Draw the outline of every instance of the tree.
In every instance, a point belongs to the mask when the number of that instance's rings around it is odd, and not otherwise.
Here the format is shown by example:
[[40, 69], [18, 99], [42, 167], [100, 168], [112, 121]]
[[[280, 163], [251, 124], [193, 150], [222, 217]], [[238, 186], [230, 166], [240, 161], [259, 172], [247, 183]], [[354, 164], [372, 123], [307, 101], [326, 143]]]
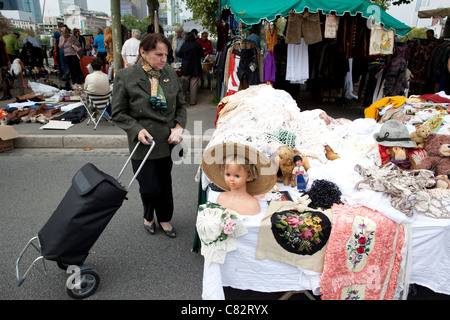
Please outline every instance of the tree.
[[[394, 5], [408, 4], [412, 2], [414, 0], [375, 0], [375, 4], [376, 2], [382, 9], [386, 11], [390, 6], [391, 4]], [[371, 2], [373, 2], [369, 0], [367, 0], [365, 1]]]
[[189, 8], [193, 15], [193, 20], [200, 21], [202, 27], [208, 30], [211, 35], [216, 35], [217, 33], [218, 6], [218, 0], [186, 0], [186, 4], [187, 8]]
[[155, 19], [154, 15], [155, 11], [158, 12], [159, 6], [159, 1], [157, 0], [147, 0], [148, 15], [149, 19], [149, 24], [153, 24]]
[[138, 20], [133, 16], [129, 14], [126, 14], [122, 16], [122, 24], [128, 29], [126, 30], [138, 29], [140, 30], [142, 34], [143, 34], [147, 32], [147, 28], [149, 24], [149, 19], [150, 18], [146, 17], [140, 20]]

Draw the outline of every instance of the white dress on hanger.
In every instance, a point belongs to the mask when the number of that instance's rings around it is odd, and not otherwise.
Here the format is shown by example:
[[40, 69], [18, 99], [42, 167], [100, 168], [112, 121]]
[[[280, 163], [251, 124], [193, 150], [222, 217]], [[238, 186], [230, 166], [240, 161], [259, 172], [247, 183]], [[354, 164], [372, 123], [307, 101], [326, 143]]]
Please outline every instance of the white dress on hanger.
[[305, 42], [306, 41], [301, 37], [301, 44], [288, 44], [287, 53], [286, 79], [292, 83], [297, 83], [304, 84], [309, 77], [309, 68], [308, 51], [308, 47]]

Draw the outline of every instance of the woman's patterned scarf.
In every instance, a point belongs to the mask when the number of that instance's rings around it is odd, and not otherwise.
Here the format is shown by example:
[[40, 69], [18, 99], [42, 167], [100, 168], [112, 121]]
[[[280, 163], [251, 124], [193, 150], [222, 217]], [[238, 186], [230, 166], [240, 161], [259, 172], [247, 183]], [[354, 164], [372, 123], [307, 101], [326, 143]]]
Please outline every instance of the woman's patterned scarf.
[[160, 110], [167, 110], [167, 105], [163, 90], [159, 84], [159, 78], [161, 74], [160, 71], [154, 70], [145, 60], [141, 59], [142, 63], [142, 67], [147, 74], [151, 81], [151, 95], [150, 102], [153, 109], [157, 111]]

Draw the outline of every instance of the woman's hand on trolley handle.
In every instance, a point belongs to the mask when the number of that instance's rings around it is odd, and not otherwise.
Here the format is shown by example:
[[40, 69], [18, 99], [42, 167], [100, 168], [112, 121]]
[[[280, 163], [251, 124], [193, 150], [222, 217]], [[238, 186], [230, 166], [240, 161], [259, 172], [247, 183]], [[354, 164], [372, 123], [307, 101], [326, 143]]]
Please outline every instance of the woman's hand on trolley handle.
[[153, 142], [153, 138], [148, 132], [146, 129], [142, 129], [138, 134], [138, 141], [139, 141], [145, 145], [151, 145]]

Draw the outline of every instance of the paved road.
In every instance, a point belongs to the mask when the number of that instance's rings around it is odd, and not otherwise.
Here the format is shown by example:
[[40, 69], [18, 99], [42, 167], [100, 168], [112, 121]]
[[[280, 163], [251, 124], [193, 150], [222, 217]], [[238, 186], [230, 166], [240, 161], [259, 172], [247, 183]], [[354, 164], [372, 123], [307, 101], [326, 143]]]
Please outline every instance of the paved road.
[[[191, 253], [196, 215], [198, 185], [194, 180], [198, 167], [192, 156], [191, 164], [175, 165], [173, 171], [175, 202], [175, 211], [173, 222], [178, 234], [176, 239], [171, 239], [159, 232], [153, 236], [149, 235], [142, 226], [142, 211], [137, 184], [133, 185], [128, 195], [128, 199], [118, 211], [96, 243], [86, 261], [95, 265], [101, 277], [100, 287], [90, 300], [201, 300], [203, 259], [199, 254]], [[42, 228], [65, 194], [75, 173], [87, 162], [91, 162], [106, 173], [116, 176], [128, 157], [128, 150], [122, 149], [84, 151], [79, 149], [16, 149], [11, 152], [0, 154], [0, 165], [2, 169], [2, 177], [0, 181], [1, 224], [0, 235], [2, 252], [0, 262], [0, 300], [66, 300], [70, 299], [65, 290], [66, 274], [50, 261], [46, 262], [48, 274], [44, 275], [34, 268], [21, 287], [16, 287], [15, 278], [14, 261], [26, 242]], [[225, 289], [226, 299], [263, 300], [278, 299], [282, 293], [266, 294], [230, 289]], [[428, 289], [416, 286], [409, 299], [450, 299], [449, 296], [435, 294]], [[24, 259], [24, 266], [37, 256], [31, 249]], [[132, 175], [131, 168], [127, 168], [121, 181], [128, 182]], [[291, 300], [308, 299], [303, 295], [294, 295]]]
[[[100, 287], [90, 299], [185, 299], [192, 300], [201, 299], [201, 290], [203, 263], [202, 256], [190, 252], [194, 238], [198, 185], [194, 180], [198, 165], [192, 164], [174, 165], [173, 171], [175, 202], [175, 211], [173, 222], [178, 234], [177, 239], [170, 239], [160, 232], [153, 236], [149, 235], [142, 226], [142, 212], [137, 183], [132, 185], [128, 198], [113, 218], [94, 246], [86, 262], [94, 264], [101, 277]], [[43, 275], [35, 269], [20, 288], [15, 285], [15, 273], [13, 265], [15, 259], [27, 241], [41, 229], [63, 197], [70, 185], [72, 178], [79, 168], [89, 161], [105, 172], [116, 176], [127, 159], [128, 151], [123, 149], [109, 151], [105, 150], [84, 151], [80, 150], [44, 150], [16, 149], [12, 152], [0, 154], [0, 165], [3, 171], [0, 186], [0, 193], [2, 208], [0, 212], [1, 226], [0, 237], [2, 245], [2, 252], [0, 262], [0, 300], [14, 299], [27, 300], [43, 299], [55, 300], [70, 299], [65, 291], [66, 274], [56, 266], [55, 262], [47, 262], [48, 276]], [[132, 174], [130, 166], [121, 181], [128, 182]], [[35, 253], [31, 251], [24, 259], [29, 262]]]

